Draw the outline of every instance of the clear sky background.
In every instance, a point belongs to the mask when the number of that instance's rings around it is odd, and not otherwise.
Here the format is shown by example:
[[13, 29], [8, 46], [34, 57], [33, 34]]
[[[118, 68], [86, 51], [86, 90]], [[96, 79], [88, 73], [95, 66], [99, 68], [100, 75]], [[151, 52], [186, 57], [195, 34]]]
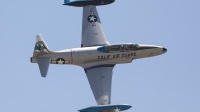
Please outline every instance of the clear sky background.
[[[97, 7], [100, 15], [107, 38], [110, 43], [116, 43], [129, 42], [141, 44], [148, 44], [164, 46], [168, 49], [167, 53], [155, 57], [135, 60], [131, 63], [127, 64], [123, 64], [115, 66], [114, 70], [112, 86], [112, 103], [127, 103], [133, 107], [125, 112], [200, 112], [200, 45], [200, 0], [116, 0], [116, 2], [110, 5]], [[42, 34], [46, 42], [51, 50], [59, 50], [80, 47], [81, 41], [82, 13], [82, 8], [63, 6], [64, 0], [34, 0], [30, 1], [26, 0], [0, 0], [0, 46], [1, 50], [0, 55], [0, 112], [75, 112], [78, 110], [89, 106], [96, 105], [96, 103], [83, 69], [77, 66], [61, 65], [50, 65], [47, 78], [41, 78], [38, 65], [30, 63], [30, 58], [32, 55], [36, 39], [35, 37], [38, 33]]]

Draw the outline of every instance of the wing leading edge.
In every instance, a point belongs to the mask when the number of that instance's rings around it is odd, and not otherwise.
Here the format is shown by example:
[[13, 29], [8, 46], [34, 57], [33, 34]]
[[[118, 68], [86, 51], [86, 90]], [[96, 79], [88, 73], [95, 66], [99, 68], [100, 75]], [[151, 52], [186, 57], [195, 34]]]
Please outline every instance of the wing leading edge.
[[95, 98], [98, 105], [107, 105], [111, 103], [110, 98], [111, 100], [111, 89], [112, 77], [114, 65], [102, 65], [98, 66], [86, 69], [86, 73], [90, 86]]
[[92, 5], [87, 5], [89, 6], [83, 6], [83, 12], [82, 29], [82, 37], [81, 46], [84, 47], [94, 46], [101, 45], [108, 45], [109, 43], [106, 38], [101, 22], [97, 11], [96, 6]]

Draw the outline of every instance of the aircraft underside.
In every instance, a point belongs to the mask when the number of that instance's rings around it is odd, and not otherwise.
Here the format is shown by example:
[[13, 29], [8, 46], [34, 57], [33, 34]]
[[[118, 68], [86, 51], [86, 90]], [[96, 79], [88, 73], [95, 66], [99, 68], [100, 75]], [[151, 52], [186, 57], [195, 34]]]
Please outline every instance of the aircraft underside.
[[97, 106], [93, 106], [79, 110], [81, 112], [117, 112], [129, 109], [131, 106], [127, 104], [121, 104], [111, 105], [111, 89], [113, 70], [116, 64], [130, 63], [135, 59], [139, 59], [144, 58], [161, 55], [167, 52], [167, 49], [163, 47], [154, 45], [134, 44], [130, 43], [118, 44], [110, 44], [107, 39], [104, 32], [96, 7], [98, 5], [106, 5], [114, 2], [116, 0], [78, 0], [72, 1], [68, 0], [64, 0], [64, 5], [74, 6], [79, 7], [83, 7], [82, 31], [81, 48], [75, 48], [57, 51], [51, 51], [47, 46], [41, 34], [36, 35], [36, 42], [35, 47], [31, 61], [33, 63], [38, 63], [40, 71], [42, 77], [46, 77], [48, 72], [49, 64], [70, 65], [77, 65], [83, 68], [87, 77], [89, 83], [97, 104]]

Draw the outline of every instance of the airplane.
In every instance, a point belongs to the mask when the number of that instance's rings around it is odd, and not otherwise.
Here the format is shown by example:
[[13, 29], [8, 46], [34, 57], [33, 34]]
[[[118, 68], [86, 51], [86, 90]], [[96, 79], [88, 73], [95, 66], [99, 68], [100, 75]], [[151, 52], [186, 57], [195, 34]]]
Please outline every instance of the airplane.
[[98, 106], [93, 106], [79, 110], [81, 112], [117, 112], [121, 111], [126, 110], [133, 106], [126, 104], [114, 104], [116, 105], [111, 104], [111, 84], [112, 80], [113, 70], [116, 64], [131, 63], [133, 60], [138, 59], [156, 56], [166, 53], [167, 49], [161, 46], [154, 45], [138, 44], [129, 43], [115, 44], [110, 44], [106, 37], [97, 11], [96, 6], [101, 5], [106, 5], [114, 2], [116, 0], [82, 0], [70, 2], [69, 0], [65, 0], [63, 5], [67, 5], [79, 7], [83, 7], [82, 29], [82, 33], [81, 48], [74, 48], [63, 50], [55, 51], [51, 51], [48, 47], [43, 38], [41, 34], [37, 34], [36, 39], [35, 47], [31, 61], [33, 63], [38, 63], [40, 71], [42, 77], [46, 77], [48, 72], [49, 64], [74, 65], [81, 66], [84, 70], [90, 85], [92, 91]]

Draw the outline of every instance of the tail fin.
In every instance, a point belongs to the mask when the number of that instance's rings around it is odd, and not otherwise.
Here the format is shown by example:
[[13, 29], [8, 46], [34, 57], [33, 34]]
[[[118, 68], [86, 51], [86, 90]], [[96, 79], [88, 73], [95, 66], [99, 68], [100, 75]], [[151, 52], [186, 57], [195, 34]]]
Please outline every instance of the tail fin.
[[45, 42], [44, 39], [43, 39], [41, 34], [38, 34], [36, 37], [36, 42], [33, 54], [33, 57], [35, 57], [47, 54], [51, 53], [51, 52], [48, 48], [48, 47]]
[[51, 59], [52, 58], [47, 55], [51, 53], [52, 53], [48, 48], [48, 47], [45, 42], [44, 39], [43, 39], [41, 34], [38, 34], [36, 37], [36, 42], [33, 54], [33, 57], [30, 59], [32, 60], [32, 58], [34, 58], [36, 59], [39, 67], [40, 71], [42, 77], [46, 77], [47, 75], [48, 70]]

